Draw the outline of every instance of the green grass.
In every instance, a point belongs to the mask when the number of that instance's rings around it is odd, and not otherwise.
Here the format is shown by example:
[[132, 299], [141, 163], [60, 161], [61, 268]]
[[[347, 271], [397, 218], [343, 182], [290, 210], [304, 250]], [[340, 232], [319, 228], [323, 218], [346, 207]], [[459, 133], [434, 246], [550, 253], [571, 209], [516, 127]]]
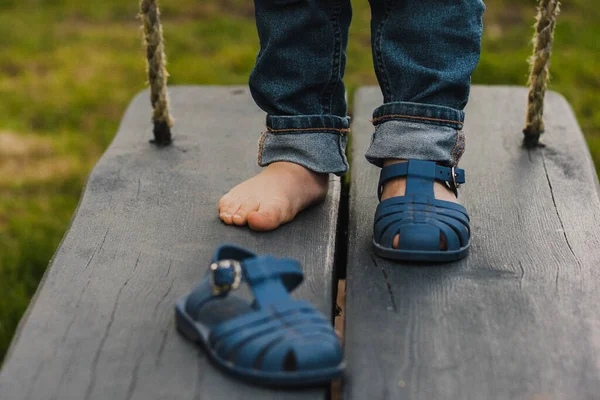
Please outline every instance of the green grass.
[[[68, 224], [87, 174], [112, 139], [124, 109], [134, 94], [145, 87], [144, 64], [137, 14], [137, 1], [115, 0], [88, 2], [77, 0], [1, 0], [0, 6], [0, 168], [0, 361], [4, 354], [15, 328]], [[249, 0], [182, 0], [162, 3], [172, 84], [246, 84], [257, 50], [252, 4]], [[553, 61], [551, 89], [564, 94], [574, 107], [596, 163], [600, 167], [600, 27], [600, 14], [594, 0], [572, 0], [565, 5], [559, 20]], [[474, 83], [525, 85], [527, 78], [535, 0], [488, 0], [485, 24], [484, 49], [480, 65], [473, 78]], [[369, 16], [367, 0], [355, 0], [346, 81], [351, 94], [360, 85], [375, 84], [369, 45]]]

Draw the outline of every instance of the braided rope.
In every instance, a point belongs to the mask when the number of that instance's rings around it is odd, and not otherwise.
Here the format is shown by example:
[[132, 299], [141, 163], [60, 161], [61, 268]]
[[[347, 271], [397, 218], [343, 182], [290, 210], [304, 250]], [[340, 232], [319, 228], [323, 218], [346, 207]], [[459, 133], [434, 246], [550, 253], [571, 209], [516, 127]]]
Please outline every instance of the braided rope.
[[171, 128], [173, 125], [173, 120], [170, 113], [167, 85], [168, 73], [166, 69], [166, 58], [164, 50], [163, 32], [160, 20], [160, 11], [156, 0], [140, 0], [140, 18], [143, 23], [144, 40], [147, 56], [147, 70], [149, 81], [153, 111], [152, 120], [154, 124], [154, 143], [163, 146], [169, 145], [172, 141], [171, 132]]
[[540, 0], [536, 22], [534, 40], [533, 38], [534, 50], [530, 62], [531, 67], [529, 81], [530, 91], [529, 89], [526, 123], [523, 133], [525, 134], [524, 143], [525, 147], [534, 147], [538, 145], [541, 134], [544, 132], [543, 114], [544, 106], [544, 98], [549, 76], [549, 68], [556, 18], [559, 12], [560, 5], [558, 0]]

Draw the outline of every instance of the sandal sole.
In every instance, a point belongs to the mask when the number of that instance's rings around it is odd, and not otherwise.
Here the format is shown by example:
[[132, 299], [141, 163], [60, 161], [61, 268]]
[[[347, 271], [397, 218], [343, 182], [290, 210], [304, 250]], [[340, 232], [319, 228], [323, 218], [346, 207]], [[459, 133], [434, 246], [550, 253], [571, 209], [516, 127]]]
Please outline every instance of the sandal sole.
[[450, 251], [438, 251], [436, 252], [420, 251], [402, 250], [386, 248], [382, 247], [373, 240], [373, 249], [374, 253], [381, 257], [397, 261], [413, 261], [424, 262], [441, 263], [455, 261], [465, 258], [468, 254], [470, 246], [470, 242], [464, 247], [458, 250]]

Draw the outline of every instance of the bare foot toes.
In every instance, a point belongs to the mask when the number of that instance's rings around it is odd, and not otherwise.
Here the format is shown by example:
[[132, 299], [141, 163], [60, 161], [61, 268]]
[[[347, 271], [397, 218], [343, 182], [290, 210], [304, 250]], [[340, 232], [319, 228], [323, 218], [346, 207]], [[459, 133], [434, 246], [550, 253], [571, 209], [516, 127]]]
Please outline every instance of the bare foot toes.
[[259, 231], [266, 231], [275, 229], [281, 225], [292, 220], [300, 211], [322, 200], [326, 195], [328, 187], [328, 174], [318, 174], [296, 164], [287, 162], [276, 162], [266, 167], [259, 174], [235, 187], [219, 201], [218, 209], [220, 218], [225, 224], [242, 226], [247, 224], [251, 229]]
[[279, 226], [287, 221], [283, 218], [281, 208], [274, 204], [264, 203], [259, 210], [251, 213], [248, 218], [248, 224], [251, 229], [258, 231], [267, 231], [275, 229]]
[[233, 217], [239, 208], [242, 203], [229, 194], [224, 196], [219, 203], [219, 216], [221, 220], [227, 224], [233, 224]]
[[258, 209], [260, 205], [259, 200], [253, 197], [250, 197], [239, 206], [238, 210], [234, 214], [232, 218], [233, 224], [240, 226], [243, 226], [247, 224], [249, 214], [253, 213]]

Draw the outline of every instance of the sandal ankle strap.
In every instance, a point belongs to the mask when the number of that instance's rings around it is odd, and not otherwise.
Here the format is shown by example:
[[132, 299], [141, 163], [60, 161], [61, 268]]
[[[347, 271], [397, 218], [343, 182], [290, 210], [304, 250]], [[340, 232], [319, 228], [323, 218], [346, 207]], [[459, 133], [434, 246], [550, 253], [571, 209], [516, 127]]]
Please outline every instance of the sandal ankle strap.
[[281, 282], [281, 289], [291, 293], [303, 280], [303, 272], [300, 264], [297, 260], [267, 256], [259, 256], [249, 250], [233, 245], [223, 245], [215, 251], [211, 265], [206, 275], [188, 297], [186, 307], [197, 308], [212, 300], [225, 297], [232, 291], [238, 289], [242, 282], [246, 283], [251, 289], [257, 303], [269, 302], [270, 291], [261, 289], [268, 280], [276, 280]]
[[412, 176], [427, 179], [435, 180], [446, 183], [456, 194], [458, 187], [466, 182], [465, 173], [463, 169], [438, 165], [434, 162], [430, 161], [416, 160], [409, 160], [406, 162], [401, 162], [383, 167], [381, 171], [378, 189], [378, 196], [380, 200], [383, 192], [383, 188], [384, 184], [393, 179], [401, 177], [408, 177]]

